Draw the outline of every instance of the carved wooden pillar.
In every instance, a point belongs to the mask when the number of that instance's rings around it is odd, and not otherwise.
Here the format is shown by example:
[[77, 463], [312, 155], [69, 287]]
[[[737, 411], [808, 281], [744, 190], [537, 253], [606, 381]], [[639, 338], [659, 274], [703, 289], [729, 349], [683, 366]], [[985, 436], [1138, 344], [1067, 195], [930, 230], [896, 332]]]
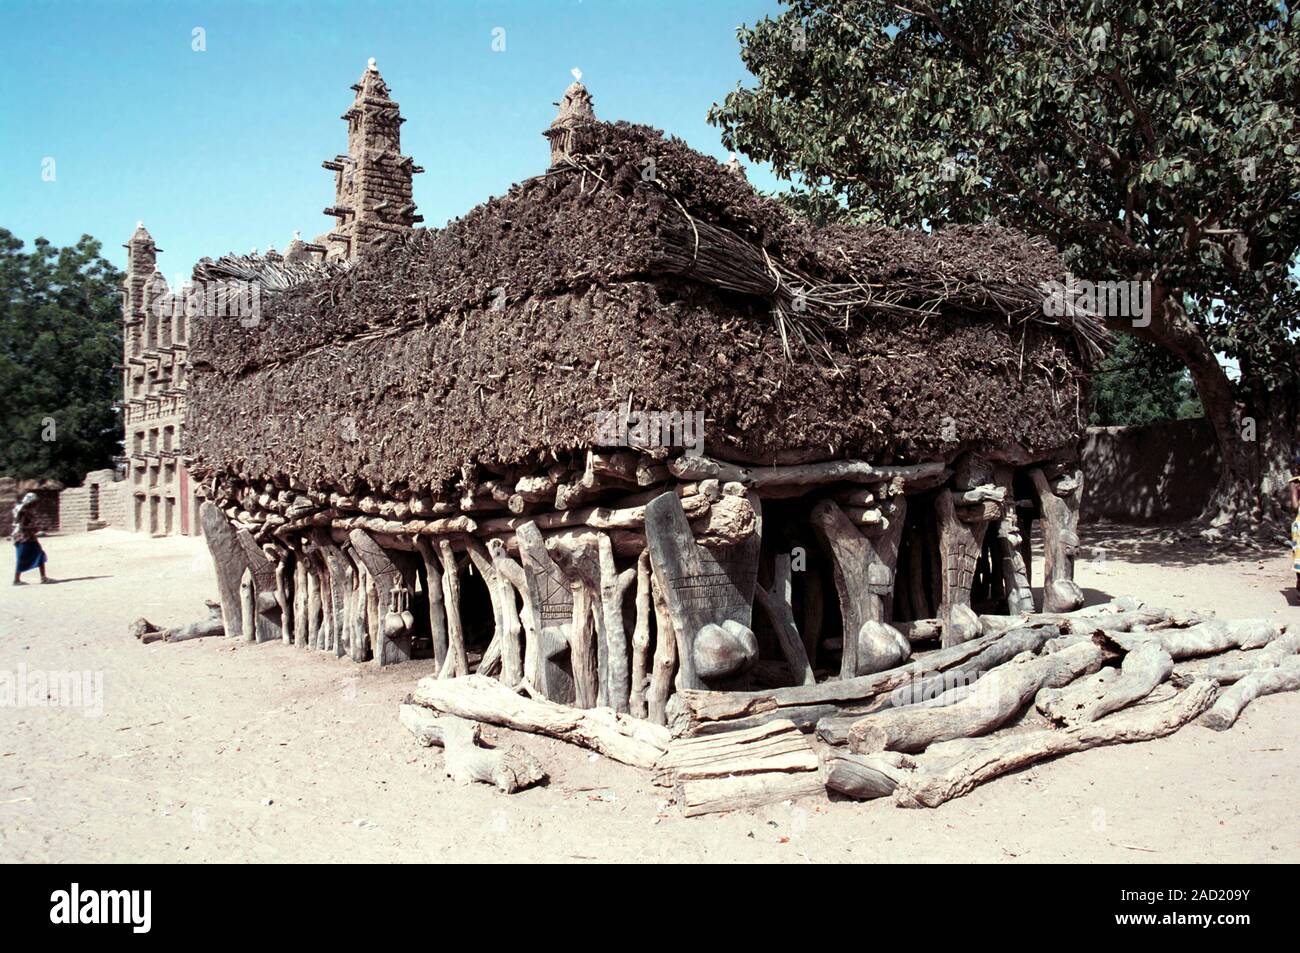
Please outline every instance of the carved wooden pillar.
[[646, 537], [654, 576], [660, 583], [677, 642], [678, 688], [685, 689], [707, 688], [706, 679], [723, 679], [745, 670], [757, 658], [757, 642], [751, 627], [761, 538], [761, 515], [756, 498], [749, 501], [756, 511], [756, 528], [742, 543], [711, 548], [697, 544], [678, 496], [666, 491], [646, 505]]
[[1002, 578], [1007, 600], [1008, 614], [1032, 613], [1035, 608], [1028, 568], [1023, 556], [1021, 526], [1015, 502], [1012, 470], [1008, 467], [998, 467], [995, 476], [996, 484], [1005, 489], [1006, 496], [1005, 507], [997, 528], [997, 540]]
[[566, 666], [574, 617], [574, 594], [572, 585], [547, 552], [545, 543], [536, 524], [531, 521], [520, 526], [516, 532], [531, 618], [526, 626], [525, 676], [547, 699], [566, 704], [571, 703], [576, 698], [572, 672]]
[[410, 609], [411, 594], [401, 569], [390, 555], [363, 528], [352, 529], [349, 537], [355, 553], [373, 580], [377, 591], [376, 624], [372, 627], [378, 641], [371, 640], [374, 659], [379, 666], [411, 660], [411, 641], [414, 622]]
[[910, 645], [898, 631], [888, 624], [886, 613], [887, 600], [892, 596], [899, 544], [905, 519], [906, 501], [902, 496], [892, 499], [886, 524], [874, 542], [858, 529], [834, 500], [822, 500], [812, 509], [811, 520], [831, 559], [843, 624], [841, 678], [848, 678], [892, 667], [910, 655]]
[[1082, 493], [1082, 471], [1075, 469], [1050, 480], [1040, 467], [1029, 470], [1042, 512], [1044, 539], [1044, 612], [1060, 612], [1071, 611], [1082, 606], [1084, 601], [1083, 593], [1073, 579], [1075, 560], [1079, 544], [1077, 525]]
[[[243, 619], [243, 633], [246, 640], [261, 642], [279, 640], [281, 636], [281, 607], [278, 600], [276, 578], [276, 563], [258, 545], [247, 530], [241, 528], [234, 533], [243, 552], [251, 579], [253, 617]], [[244, 604], [249, 605], [246, 597]]]
[[941, 598], [937, 615], [942, 624], [942, 645], [947, 646], [967, 641], [978, 636], [980, 632], [979, 619], [971, 607], [971, 590], [988, 523], [983, 521], [967, 523], [958, 518], [952, 491], [941, 488], [936, 497], [936, 516], [939, 528], [939, 550], [941, 566]]
[[228, 637], [242, 636], [243, 630], [240, 586], [248, 562], [243, 549], [237, 539], [234, 528], [224, 513], [214, 503], [206, 502], [200, 507], [200, 517], [205, 541], [213, 560], [217, 581], [224, 628]]

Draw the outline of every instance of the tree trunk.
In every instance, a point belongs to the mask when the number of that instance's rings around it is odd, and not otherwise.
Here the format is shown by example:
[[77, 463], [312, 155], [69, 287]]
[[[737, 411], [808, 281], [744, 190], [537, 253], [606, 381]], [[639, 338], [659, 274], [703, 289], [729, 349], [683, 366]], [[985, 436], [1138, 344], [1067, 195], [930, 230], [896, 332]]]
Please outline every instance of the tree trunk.
[[[1153, 284], [1151, 324], [1146, 328], [1121, 327], [1157, 344], [1176, 356], [1187, 368], [1216, 438], [1221, 464], [1219, 481], [1200, 517], [1203, 522], [1233, 530], [1258, 531], [1265, 521], [1287, 518], [1286, 473], [1298, 420], [1296, 399], [1283, 388], [1268, 389], [1259, 382], [1248, 365], [1242, 365], [1242, 385], [1234, 386], [1208, 343], [1184, 310], [1181, 291]], [[1245, 405], [1238, 400], [1239, 391], [1250, 400]]]

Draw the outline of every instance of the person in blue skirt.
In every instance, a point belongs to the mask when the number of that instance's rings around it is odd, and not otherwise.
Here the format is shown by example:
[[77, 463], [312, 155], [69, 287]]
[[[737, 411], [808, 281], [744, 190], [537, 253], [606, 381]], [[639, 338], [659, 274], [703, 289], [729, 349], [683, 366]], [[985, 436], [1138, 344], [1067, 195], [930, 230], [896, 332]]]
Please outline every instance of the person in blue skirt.
[[33, 569], [39, 569], [41, 583], [49, 582], [46, 573], [47, 557], [37, 537], [35, 503], [38, 496], [34, 493], [29, 491], [14, 508], [12, 537], [15, 545], [16, 555], [16, 567], [13, 584], [18, 585], [24, 584], [20, 578], [23, 573]]

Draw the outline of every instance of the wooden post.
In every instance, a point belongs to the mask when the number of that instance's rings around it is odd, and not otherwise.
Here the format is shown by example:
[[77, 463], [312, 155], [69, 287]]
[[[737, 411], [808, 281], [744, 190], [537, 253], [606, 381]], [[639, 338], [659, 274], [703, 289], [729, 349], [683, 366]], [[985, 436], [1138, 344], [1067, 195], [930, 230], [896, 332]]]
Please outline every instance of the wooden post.
[[696, 543], [688, 520], [675, 493], [665, 492], [646, 505], [646, 539], [655, 575], [660, 581], [677, 641], [678, 683], [681, 688], [705, 688], [705, 683], [698, 671], [704, 660], [695, 656], [696, 641], [708, 626], [709, 669], [716, 678], [735, 673], [752, 663], [756, 650], [751, 624], [761, 537], [761, 513], [756, 499], [751, 502], [755, 509], [755, 529], [744, 541], [712, 550]]
[[647, 663], [650, 642], [651, 574], [649, 550], [643, 550], [637, 559], [636, 576], [636, 622], [632, 639], [632, 653], [629, 710], [634, 717], [643, 718], [647, 717], [646, 698]]
[[844, 626], [842, 644], [841, 677], [846, 678], [890, 668], [898, 664], [910, 654], [910, 646], [900, 633], [886, 622], [883, 598], [892, 592], [895, 566], [906, 506], [900, 499], [888, 526], [875, 545], [857, 529], [834, 500], [824, 499], [812, 509], [812, 523], [830, 556]]
[[441, 671], [449, 651], [448, 629], [448, 617], [446, 613], [442, 580], [441, 557], [435, 550], [434, 544], [428, 536], [416, 535], [413, 539], [413, 544], [420, 555], [425, 569], [425, 577], [431, 638], [436, 670]]
[[349, 537], [356, 555], [374, 582], [377, 594], [377, 602], [373, 635], [379, 640], [372, 643], [375, 663], [380, 666], [410, 660], [413, 619], [410, 619], [409, 604], [410, 595], [401, 570], [391, 557], [365, 529], [351, 530]]
[[1028, 471], [1038, 497], [1043, 521], [1044, 545], [1044, 612], [1067, 612], [1081, 607], [1085, 601], [1082, 592], [1073, 579], [1075, 558], [1079, 544], [1077, 532], [1078, 515], [1082, 494], [1082, 472], [1077, 469], [1050, 482], [1040, 467]]
[[1006, 505], [997, 530], [997, 544], [999, 549], [1001, 574], [1007, 600], [1007, 613], [1013, 615], [1035, 612], [1035, 605], [1029, 578], [1028, 568], [1023, 558], [1021, 528], [1015, 502], [1012, 470], [1008, 467], [998, 467], [995, 472], [995, 482], [1006, 490]]
[[244, 634], [247, 639], [262, 642], [279, 640], [281, 631], [279, 606], [276, 589], [276, 567], [270, 556], [261, 549], [247, 530], [241, 528], [234, 534], [244, 553], [251, 576], [253, 600], [253, 618], [244, 620]]
[[779, 554], [774, 558], [773, 583], [770, 589], [764, 589], [760, 584], [756, 589], [756, 597], [767, 613], [795, 680], [796, 684], [815, 684], [815, 676], [794, 618], [792, 600], [791, 554]]
[[678, 639], [674, 630], [674, 625], [665, 594], [665, 587], [657, 572], [652, 572], [652, 590], [656, 623], [655, 648], [650, 683], [647, 696], [648, 719], [657, 724], [666, 725], [666, 708], [668, 699], [672, 691], [674, 671], [677, 666]]
[[571, 645], [570, 633], [573, 622], [574, 593], [571, 584], [548, 554], [545, 543], [536, 524], [530, 521], [517, 528], [516, 535], [532, 619], [532, 630], [528, 635], [532, 652], [531, 668], [526, 658], [525, 677], [549, 700], [566, 703], [575, 698], [572, 669], [566, 670], [561, 659]]
[[624, 626], [623, 607], [624, 597], [634, 577], [634, 569], [619, 573], [616, 566], [612, 542], [607, 533], [599, 533], [597, 543], [597, 555], [599, 574], [600, 612], [604, 620], [603, 635], [606, 642], [606, 660], [607, 704], [616, 712], [627, 713], [630, 707], [628, 641]]
[[[497, 572], [505, 614], [501, 645], [502, 680], [511, 687], [518, 685], [524, 678], [524, 663], [520, 643], [525, 620], [531, 612], [528, 602], [522, 567], [507, 555], [504, 543], [500, 539], [488, 540], [487, 549]], [[520, 614], [519, 599], [523, 600], [523, 619]]]
[[447, 626], [449, 638], [449, 654], [452, 661], [451, 674], [455, 676], [469, 675], [469, 667], [460, 615], [460, 586], [455, 557], [448, 539], [440, 539], [438, 544], [442, 567], [442, 585], [447, 618]]
[[236, 538], [235, 531], [225, 514], [212, 502], [204, 502], [199, 510], [205, 541], [213, 560], [222, 612], [224, 630], [229, 637], [236, 637], [243, 634], [241, 590], [241, 582], [248, 562], [243, 549]]
[[987, 527], [987, 522], [966, 523], [958, 519], [951, 490], [940, 489], [936, 498], [936, 515], [939, 527], [941, 574], [941, 599], [937, 614], [943, 625], [941, 643], [946, 647], [977, 637], [980, 633], [979, 619], [970, 605], [971, 590]]

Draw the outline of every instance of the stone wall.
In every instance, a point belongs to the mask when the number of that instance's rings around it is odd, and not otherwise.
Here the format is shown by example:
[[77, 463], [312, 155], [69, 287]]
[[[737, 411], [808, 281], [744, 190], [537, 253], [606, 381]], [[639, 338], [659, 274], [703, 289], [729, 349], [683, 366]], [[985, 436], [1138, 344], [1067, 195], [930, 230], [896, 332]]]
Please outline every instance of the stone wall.
[[1218, 481], [1220, 462], [1213, 430], [1206, 420], [1198, 419], [1159, 422], [1143, 426], [1089, 428], [1082, 456], [1085, 477], [1081, 519], [1087, 522], [1105, 521], [1131, 523], [1177, 522], [1198, 517]]

